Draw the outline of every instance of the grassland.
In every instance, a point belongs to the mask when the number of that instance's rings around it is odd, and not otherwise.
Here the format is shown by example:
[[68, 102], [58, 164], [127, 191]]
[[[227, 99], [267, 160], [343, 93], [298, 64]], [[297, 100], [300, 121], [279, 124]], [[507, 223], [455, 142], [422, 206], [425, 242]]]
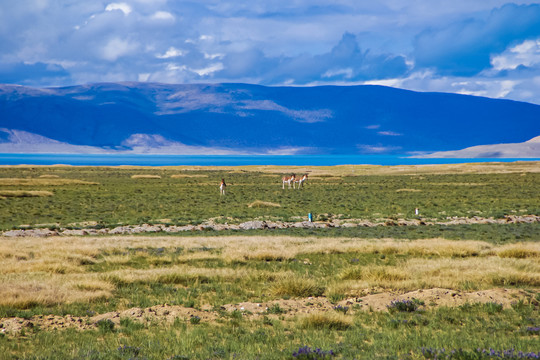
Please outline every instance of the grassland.
[[[0, 322], [6, 332], [0, 335], [1, 358], [63, 358], [126, 359], [135, 357], [154, 359], [182, 358], [199, 359], [287, 359], [304, 346], [333, 351], [338, 359], [365, 358], [427, 359], [422, 350], [462, 349], [467, 354], [453, 358], [470, 359], [476, 348], [538, 352], [538, 326], [540, 322], [540, 244], [536, 242], [496, 245], [481, 241], [415, 240], [404, 241], [349, 238], [235, 236], [231, 237], [109, 237], [70, 237], [2, 239], [0, 251], [3, 266], [0, 272]], [[419, 306], [411, 310], [392, 310], [392, 302], [407, 302], [398, 294], [409, 294]], [[19, 326], [15, 332], [9, 324], [13, 318]]]
[[[180, 235], [124, 236], [83, 236], [0, 238], [0, 359], [464, 359], [533, 358], [540, 355], [540, 230], [539, 223], [320, 229], [300, 229], [194, 232]], [[500, 217], [505, 215], [540, 214], [537, 190], [540, 184], [539, 163], [427, 167], [237, 168], [164, 168], [12, 167], [0, 168], [0, 191], [20, 194], [0, 199], [0, 220], [3, 230], [23, 225], [81, 227], [147, 223], [196, 224], [212, 218], [217, 222], [237, 223], [255, 218], [288, 221], [303, 220], [310, 211], [321, 221], [332, 219], [383, 219], [414, 218], [414, 207], [419, 207], [424, 218], [444, 220], [448, 217]], [[281, 189], [280, 174], [309, 172], [311, 176], [303, 190]], [[219, 196], [218, 184], [223, 176], [229, 185], [227, 196]], [[29, 191], [47, 191], [54, 195], [22, 196]]]
[[[500, 218], [505, 215], [540, 214], [538, 191], [540, 184], [540, 165], [534, 162], [510, 164], [462, 165], [390, 167], [356, 166], [300, 168], [290, 167], [201, 168], [65, 167], [0, 167], [0, 191], [51, 191], [55, 196], [41, 197], [5, 197], [0, 205], [0, 229], [6, 230], [23, 225], [48, 224], [76, 227], [81, 223], [95, 222], [101, 226], [165, 222], [178, 225], [199, 224], [208, 219], [232, 224], [255, 219], [290, 221], [307, 220], [307, 213], [312, 213], [315, 220], [342, 219], [382, 219], [415, 218], [414, 209], [419, 207], [422, 218], [443, 220], [449, 217], [470, 217], [474, 216]], [[310, 174], [307, 184], [300, 190], [282, 190], [280, 176], [293, 172]], [[218, 188], [221, 178], [225, 178], [228, 185], [226, 196], [219, 196]]]

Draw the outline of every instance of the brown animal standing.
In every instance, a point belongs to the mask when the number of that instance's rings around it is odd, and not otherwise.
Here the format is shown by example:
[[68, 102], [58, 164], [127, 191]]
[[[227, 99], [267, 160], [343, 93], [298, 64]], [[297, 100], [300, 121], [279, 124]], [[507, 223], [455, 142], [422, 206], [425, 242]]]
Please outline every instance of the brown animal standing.
[[291, 183], [293, 184], [293, 188], [294, 188], [295, 174], [290, 175], [292, 176], [283, 176], [282, 180], [283, 188], [284, 190], [285, 188], [285, 183], [287, 183], [289, 188], [291, 188]]
[[226, 184], [224, 179], [222, 179], [222, 180], [219, 187], [220, 189], [220, 195], [225, 195], [225, 192]]
[[[301, 186], [302, 188], [304, 183], [307, 179], [308, 177], [308, 174], [305, 174], [301, 176], [303, 177], [297, 178], [295, 178], [294, 182], [297, 183], [298, 183], [298, 190]], [[294, 183], [293, 186], [294, 188]]]

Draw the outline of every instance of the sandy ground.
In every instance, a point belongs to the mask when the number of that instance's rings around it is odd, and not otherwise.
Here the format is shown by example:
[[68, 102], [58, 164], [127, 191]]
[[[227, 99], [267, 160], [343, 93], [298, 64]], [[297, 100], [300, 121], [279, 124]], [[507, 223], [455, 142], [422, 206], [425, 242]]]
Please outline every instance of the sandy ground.
[[[70, 328], [75, 328], [81, 330], [96, 329], [100, 321], [111, 321], [118, 327], [121, 318], [130, 318], [135, 321], [145, 323], [154, 322], [171, 323], [178, 320], [189, 322], [192, 317], [199, 317], [201, 322], [213, 322], [222, 317], [224, 312], [240, 311], [243, 317], [252, 320], [265, 316], [273, 318], [291, 319], [295, 317], [314, 313], [334, 311], [334, 307], [339, 305], [349, 307], [347, 314], [353, 314], [358, 311], [387, 311], [387, 306], [393, 301], [399, 300], [418, 299], [424, 302], [423, 308], [428, 309], [443, 306], [454, 307], [469, 303], [484, 303], [493, 302], [502, 304], [505, 309], [520, 300], [531, 302], [537, 302], [531, 294], [519, 289], [504, 289], [500, 288], [473, 292], [463, 292], [447, 289], [436, 288], [412, 291], [404, 294], [389, 292], [382, 292], [361, 297], [346, 299], [333, 304], [325, 297], [314, 297], [298, 299], [276, 300], [260, 303], [247, 302], [235, 304], [227, 304], [218, 309], [207, 306], [197, 309], [165, 304], [146, 308], [133, 308], [122, 311], [112, 312], [87, 317], [40, 315], [28, 319], [18, 318], [0, 318], [0, 332], [9, 335], [19, 335], [21, 330], [30, 331], [35, 327], [44, 330], [60, 330]], [[280, 313], [276, 314], [267, 310], [275, 308], [279, 304]]]

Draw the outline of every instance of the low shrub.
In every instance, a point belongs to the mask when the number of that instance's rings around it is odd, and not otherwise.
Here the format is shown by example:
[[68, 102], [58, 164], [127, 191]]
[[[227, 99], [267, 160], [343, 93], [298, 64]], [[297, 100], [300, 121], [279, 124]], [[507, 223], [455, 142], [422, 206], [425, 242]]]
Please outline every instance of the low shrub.
[[292, 354], [292, 358], [298, 360], [312, 360], [329, 358], [335, 356], [335, 353], [331, 350], [326, 351], [319, 348], [313, 349], [307, 346], [304, 346], [295, 351]]
[[492, 302], [488, 302], [484, 304], [483, 307], [488, 314], [493, 314], [501, 312], [503, 309], [503, 305], [500, 303]]
[[516, 351], [515, 349], [502, 350], [484, 349], [479, 348], [474, 350], [456, 349], [449, 350], [445, 349], [422, 348], [421, 351], [425, 359], [443, 359], [460, 360], [479, 359], [477, 360], [488, 359], [536, 359], [540, 358], [540, 353]]
[[99, 320], [96, 324], [98, 328], [101, 332], [112, 332], [114, 329], [115, 325], [113, 321], [109, 319], [101, 319], [103, 320]]
[[318, 282], [312, 279], [306, 278], [301, 278], [292, 276], [288, 276], [283, 279], [279, 280], [272, 288], [272, 292], [276, 295], [281, 296], [306, 297], [313, 296], [320, 296], [324, 293], [325, 287]]
[[396, 300], [391, 302], [387, 307], [390, 312], [397, 312], [395, 311], [404, 312], [413, 312], [417, 311], [420, 305], [424, 305], [424, 302], [420, 300], [416, 299], [411, 299], [413, 300]]
[[281, 308], [279, 304], [276, 303], [269, 307], [268, 308], [266, 311], [267, 314], [282, 314], [286, 312], [285, 310]]
[[333, 309], [338, 312], [340, 312], [344, 314], [346, 314], [348, 312], [349, 308], [350, 307], [338, 305], [336, 306], [334, 306]]
[[310, 314], [300, 319], [299, 324], [300, 327], [306, 329], [323, 329], [342, 330], [346, 330], [352, 326], [352, 319], [343, 314], [333, 313], [326, 313], [323, 312], [319, 313]]

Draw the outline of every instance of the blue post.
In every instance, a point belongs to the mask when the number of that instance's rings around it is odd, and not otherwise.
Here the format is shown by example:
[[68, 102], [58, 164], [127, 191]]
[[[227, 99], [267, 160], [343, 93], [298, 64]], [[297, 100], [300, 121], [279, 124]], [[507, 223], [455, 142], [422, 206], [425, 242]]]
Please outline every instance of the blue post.
[[308, 213], [308, 218], [309, 222], [312, 222], [313, 220], [312, 213]]

